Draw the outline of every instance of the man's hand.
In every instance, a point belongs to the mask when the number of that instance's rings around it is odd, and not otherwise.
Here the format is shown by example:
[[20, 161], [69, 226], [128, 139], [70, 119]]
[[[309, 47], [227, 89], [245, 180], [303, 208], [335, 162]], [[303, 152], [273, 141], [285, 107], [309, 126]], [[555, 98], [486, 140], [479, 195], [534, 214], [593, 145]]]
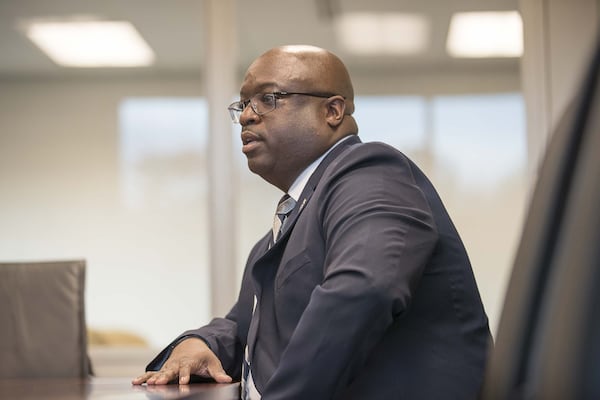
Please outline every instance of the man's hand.
[[219, 383], [229, 383], [233, 379], [225, 373], [219, 360], [202, 339], [192, 337], [184, 340], [177, 345], [173, 350], [170, 356], [159, 371], [150, 371], [132, 380], [132, 384], [137, 385], [145, 383], [149, 385], [163, 385], [179, 378], [179, 384], [189, 384], [191, 374], [212, 378]]

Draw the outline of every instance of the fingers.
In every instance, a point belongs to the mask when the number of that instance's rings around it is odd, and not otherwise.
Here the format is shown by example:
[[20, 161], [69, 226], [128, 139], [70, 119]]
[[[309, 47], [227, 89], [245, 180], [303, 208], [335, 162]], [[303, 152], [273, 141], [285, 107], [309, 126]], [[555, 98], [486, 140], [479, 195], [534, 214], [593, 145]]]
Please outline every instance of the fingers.
[[146, 383], [150, 385], [165, 385], [177, 378], [178, 374], [177, 370], [167, 369], [161, 369], [160, 371], [156, 372], [148, 379], [147, 379]]
[[150, 371], [133, 379], [132, 384], [136, 385], [140, 385], [146, 383], [150, 385], [155, 384], [166, 384], [177, 377], [177, 374], [170, 370], [162, 370], [160, 371]]
[[[191, 370], [189, 366], [182, 366], [178, 373], [170, 370], [152, 371], [137, 377], [132, 380], [132, 385], [139, 385], [146, 383], [149, 385], [165, 385], [179, 377], [178, 383], [184, 385], [190, 384]], [[207, 374], [211, 377], [218, 383], [228, 383], [232, 382], [232, 378], [223, 370], [221, 365], [218, 359], [216, 363], [211, 363], [206, 369]]]
[[179, 384], [189, 384], [190, 378], [190, 367], [187, 365], [185, 365], [180, 368], [179, 373]]
[[132, 382], [133, 385], [140, 385], [146, 382], [155, 372], [147, 372], [133, 379]]
[[149, 385], [163, 385], [178, 379], [179, 384], [189, 384], [191, 375], [192, 374], [213, 378], [217, 383], [229, 383], [233, 379], [224, 371], [221, 363], [217, 356], [210, 350], [203, 340], [196, 338], [190, 338], [183, 341], [176, 346], [169, 358], [160, 371], [148, 372], [132, 380], [132, 384], [139, 385], [146, 383]]

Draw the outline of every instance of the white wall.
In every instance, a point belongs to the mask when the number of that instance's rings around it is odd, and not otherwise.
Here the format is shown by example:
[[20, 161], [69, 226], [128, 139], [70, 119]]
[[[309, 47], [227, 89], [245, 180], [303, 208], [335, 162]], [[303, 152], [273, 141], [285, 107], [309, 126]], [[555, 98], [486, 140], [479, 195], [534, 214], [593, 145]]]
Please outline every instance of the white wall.
[[86, 302], [88, 325], [92, 328], [126, 329], [139, 333], [154, 346], [161, 346], [185, 329], [207, 323], [209, 290], [207, 282], [207, 213], [205, 196], [199, 196], [193, 204], [188, 201], [130, 209], [126, 207], [120, 189], [118, 111], [120, 101], [127, 96], [198, 95], [200, 88], [199, 80], [119, 81], [100, 80], [84, 82], [72, 81], [29, 81], [0, 83], [0, 260], [25, 260], [85, 258], [88, 263]]

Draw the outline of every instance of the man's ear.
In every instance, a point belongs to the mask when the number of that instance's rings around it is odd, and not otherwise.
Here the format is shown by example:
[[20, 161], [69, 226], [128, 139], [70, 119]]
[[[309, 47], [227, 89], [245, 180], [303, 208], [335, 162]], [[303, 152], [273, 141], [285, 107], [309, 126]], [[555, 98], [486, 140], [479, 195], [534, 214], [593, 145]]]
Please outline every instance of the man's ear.
[[333, 127], [339, 126], [343, 120], [345, 112], [345, 100], [341, 95], [337, 95], [331, 97], [327, 99], [327, 112], [326, 119], [329, 125]]

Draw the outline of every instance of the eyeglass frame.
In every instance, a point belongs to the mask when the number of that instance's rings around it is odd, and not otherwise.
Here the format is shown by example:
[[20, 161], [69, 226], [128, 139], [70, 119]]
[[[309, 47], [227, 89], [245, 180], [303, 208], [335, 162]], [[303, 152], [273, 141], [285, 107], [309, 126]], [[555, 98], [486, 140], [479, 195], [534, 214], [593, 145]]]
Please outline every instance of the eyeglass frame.
[[[276, 109], [277, 107], [277, 100], [285, 96], [298, 95], [308, 96], [322, 98], [329, 98], [337, 95], [336, 94], [328, 93], [293, 92], [283, 91], [276, 91], [274, 92], [258, 93], [254, 95], [246, 100], [233, 102], [228, 106], [228, 110], [233, 123], [240, 123], [240, 117], [244, 110], [250, 105], [254, 113], [260, 116], [264, 115]], [[258, 112], [256, 103], [251, 100], [259, 95], [263, 96], [268, 95], [273, 95], [273, 108], [264, 112]]]

